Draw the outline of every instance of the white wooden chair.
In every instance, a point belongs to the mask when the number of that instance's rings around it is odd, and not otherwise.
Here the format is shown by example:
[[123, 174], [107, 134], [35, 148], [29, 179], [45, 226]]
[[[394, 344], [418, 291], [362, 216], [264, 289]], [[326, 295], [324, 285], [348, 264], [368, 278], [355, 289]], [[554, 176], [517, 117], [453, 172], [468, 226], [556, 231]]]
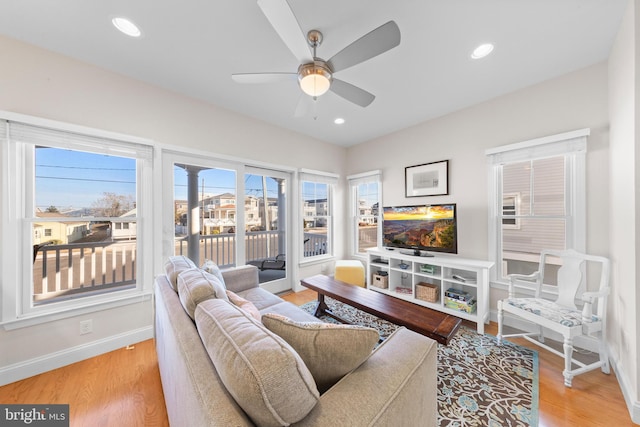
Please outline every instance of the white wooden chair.
[[[559, 251], [546, 250], [541, 253], [539, 269], [531, 275], [509, 274], [509, 297], [498, 302], [498, 341], [508, 337], [523, 337], [533, 343], [540, 346], [565, 359], [565, 366], [563, 373], [565, 386], [571, 387], [574, 376], [599, 368], [605, 373], [609, 374], [609, 364], [606, 346], [606, 318], [607, 296], [609, 292], [609, 284], [610, 264], [607, 258], [579, 253], [573, 250]], [[542, 298], [542, 285], [547, 257], [561, 258], [562, 264], [557, 273], [557, 283], [558, 293], [555, 301]], [[573, 359], [574, 339], [580, 336], [597, 343], [599, 354], [599, 360], [589, 365]], [[538, 325], [538, 332], [503, 335], [504, 311]], [[600, 263], [600, 282], [598, 291], [586, 293], [586, 263]], [[545, 327], [564, 336], [563, 353], [544, 344], [543, 331]], [[514, 286], [517, 281], [536, 283], [535, 296], [531, 298], [515, 298]], [[538, 336], [537, 340], [531, 336]]]

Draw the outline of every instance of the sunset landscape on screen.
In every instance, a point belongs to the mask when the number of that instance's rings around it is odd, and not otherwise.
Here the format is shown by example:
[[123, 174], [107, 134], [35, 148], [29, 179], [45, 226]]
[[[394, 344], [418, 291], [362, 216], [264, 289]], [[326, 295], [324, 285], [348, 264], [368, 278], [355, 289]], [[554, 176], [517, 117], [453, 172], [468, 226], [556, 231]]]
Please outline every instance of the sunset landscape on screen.
[[392, 210], [385, 209], [384, 214], [384, 219], [393, 221], [402, 220], [423, 220], [446, 219], [452, 219], [454, 216], [454, 210], [453, 205], [438, 205], [436, 206], [413, 206], [404, 208], [400, 207], [397, 207]]

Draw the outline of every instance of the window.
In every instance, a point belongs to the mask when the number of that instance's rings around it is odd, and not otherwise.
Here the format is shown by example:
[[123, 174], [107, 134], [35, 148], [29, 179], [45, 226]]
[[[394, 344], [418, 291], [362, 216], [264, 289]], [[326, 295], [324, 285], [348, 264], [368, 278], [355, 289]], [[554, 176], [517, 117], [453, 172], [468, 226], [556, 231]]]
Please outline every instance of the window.
[[48, 122], [46, 127], [15, 121], [1, 121], [0, 126], [3, 135], [9, 136], [3, 143], [2, 167], [18, 180], [3, 180], [3, 202], [22, 207], [7, 214], [1, 233], [20, 245], [13, 251], [6, 251], [6, 275], [15, 280], [3, 282], [21, 284], [13, 289], [3, 288], [3, 296], [14, 295], [19, 304], [14, 307], [3, 306], [2, 317], [6, 322], [24, 316], [52, 313], [134, 297], [145, 289], [145, 277], [152, 277], [152, 273], [144, 261], [150, 254], [142, 249], [142, 236], [146, 236], [148, 246], [153, 247], [151, 231], [136, 227], [151, 204], [152, 147], [123, 137], [83, 128], [79, 131], [68, 125]]
[[[505, 280], [508, 274], [529, 274], [537, 270], [541, 249], [565, 249], [572, 248], [583, 252], [585, 248], [585, 160], [587, 129], [496, 148], [487, 152], [491, 162], [491, 188], [496, 189], [492, 195], [490, 240], [492, 260], [496, 261], [496, 277], [497, 281]], [[556, 267], [547, 265], [548, 274], [544, 284], [554, 285]]]
[[303, 221], [303, 261], [332, 254], [332, 216], [333, 212], [332, 199], [333, 188], [337, 181], [337, 176], [320, 172], [312, 172], [306, 171], [300, 173], [301, 203]]
[[351, 251], [353, 255], [364, 255], [367, 249], [379, 246], [381, 231], [379, 225], [380, 206], [382, 198], [381, 195], [381, 171], [373, 171], [347, 177], [350, 189], [350, 201], [352, 209], [352, 216]]
[[236, 253], [237, 241], [234, 234], [238, 224], [235, 217], [236, 204], [236, 171], [228, 168], [217, 167], [216, 162], [199, 159], [205, 163], [197, 164], [190, 162], [172, 162], [174, 186], [172, 196], [166, 197], [173, 200], [174, 234], [174, 243], [171, 254], [188, 256], [198, 265], [209, 259], [224, 268], [237, 265]]
[[244, 179], [246, 230], [245, 262], [261, 268], [261, 284], [268, 284], [270, 290], [292, 288], [287, 276], [289, 263], [292, 258], [288, 253], [288, 228], [287, 219], [289, 174], [276, 170], [253, 167], [247, 167]]
[[520, 211], [519, 208], [519, 201], [520, 199], [518, 194], [503, 194], [502, 201], [502, 224], [504, 229], [509, 229], [507, 228], [515, 229], [519, 228], [519, 223], [518, 216]]

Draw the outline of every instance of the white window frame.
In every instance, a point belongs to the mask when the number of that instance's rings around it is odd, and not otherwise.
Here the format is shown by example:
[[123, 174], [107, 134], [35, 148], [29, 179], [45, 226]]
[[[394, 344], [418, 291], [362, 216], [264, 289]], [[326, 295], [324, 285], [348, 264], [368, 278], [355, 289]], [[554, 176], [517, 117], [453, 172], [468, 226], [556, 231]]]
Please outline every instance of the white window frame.
[[351, 209], [350, 220], [350, 229], [349, 250], [352, 257], [366, 257], [366, 252], [358, 252], [359, 246], [359, 219], [361, 216], [359, 213], [359, 196], [358, 187], [363, 184], [377, 183], [378, 187], [378, 192], [377, 196], [378, 204], [378, 215], [376, 239], [376, 246], [380, 248], [382, 239], [382, 173], [381, 169], [347, 176], [349, 188], [349, 197]]
[[[153, 142], [141, 138], [24, 115], [0, 111], [0, 163], [3, 172], [0, 180], [2, 204], [0, 228], [1, 288], [2, 301], [0, 317], [0, 324], [6, 329], [14, 329], [143, 301], [151, 299], [152, 292], [154, 235], [152, 227], [153, 197], [153, 169], [158, 153]], [[31, 216], [35, 195], [33, 157], [34, 142], [14, 141], [11, 137], [11, 122], [17, 126], [28, 126], [38, 130], [44, 136], [48, 135], [69, 136], [69, 140], [52, 138], [42, 145], [99, 153], [108, 153], [136, 158], [137, 168], [137, 215], [139, 239], [136, 258], [136, 286], [129, 289], [36, 306], [32, 305], [32, 265], [31, 238], [33, 234]]]
[[[165, 212], [163, 224], [163, 243], [161, 255], [162, 259], [175, 255], [174, 251], [175, 227], [173, 214], [174, 210], [174, 164], [183, 164], [210, 169], [221, 169], [233, 171], [236, 175], [236, 197], [235, 201], [237, 209], [238, 203], [238, 194], [244, 194], [245, 190], [244, 184], [245, 166], [241, 161], [233, 159], [227, 159], [211, 156], [210, 153], [198, 152], [187, 150], [178, 152], [171, 148], [163, 149], [162, 169], [163, 173], [162, 202], [162, 211]], [[236, 222], [236, 252], [234, 256], [236, 265], [244, 264], [245, 245], [244, 240], [245, 220], [244, 215], [239, 215]], [[233, 219], [234, 215], [230, 215], [227, 211], [227, 217]], [[200, 262], [204, 262], [203, 258]]]
[[578, 130], [536, 139], [503, 146], [487, 150], [489, 181], [489, 221], [488, 228], [489, 256], [490, 260], [495, 262], [496, 268], [492, 269], [491, 278], [492, 283], [507, 286], [506, 280], [502, 279], [502, 271], [504, 267], [501, 261], [502, 247], [502, 211], [503, 195], [501, 186], [502, 180], [502, 165], [510, 163], [560, 156], [564, 156], [565, 162], [565, 219], [566, 223], [565, 240], [566, 248], [584, 252], [586, 247], [586, 160], [587, 138], [590, 134], [590, 128]]
[[327, 242], [325, 254], [311, 256], [305, 256], [304, 251], [304, 245], [301, 240], [299, 254], [300, 264], [311, 263], [333, 258], [334, 256], [334, 243], [335, 239], [333, 222], [335, 217], [335, 207], [334, 198], [335, 188], [338, 182], [339, 175], [327, 172], [304, 169], [300, 169], [298, 172], [299, 192], [298, 190], [299, 204], [299, 214], [302, 221], [299, 222], [300, 237], [304, 238], [304, 202], [303, 190], [305, 182], [311, 182], [327, 184], [327, 202], [328, 206], [327, 225]]

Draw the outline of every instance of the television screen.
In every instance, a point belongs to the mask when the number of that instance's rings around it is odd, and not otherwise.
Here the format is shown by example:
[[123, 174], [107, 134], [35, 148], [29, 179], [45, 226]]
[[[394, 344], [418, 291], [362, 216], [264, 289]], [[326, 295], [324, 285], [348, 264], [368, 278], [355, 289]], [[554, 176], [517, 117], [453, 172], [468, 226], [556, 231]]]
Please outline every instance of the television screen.
[[456, 204], [434, 204], [432, 205], [424, 205], [389, 207], [383, 207], [383, 246], [390, 247], [412, 249], [417, 256], [421, 251], [431, 251], [451, 253], [457, 253], [456, 210]]

